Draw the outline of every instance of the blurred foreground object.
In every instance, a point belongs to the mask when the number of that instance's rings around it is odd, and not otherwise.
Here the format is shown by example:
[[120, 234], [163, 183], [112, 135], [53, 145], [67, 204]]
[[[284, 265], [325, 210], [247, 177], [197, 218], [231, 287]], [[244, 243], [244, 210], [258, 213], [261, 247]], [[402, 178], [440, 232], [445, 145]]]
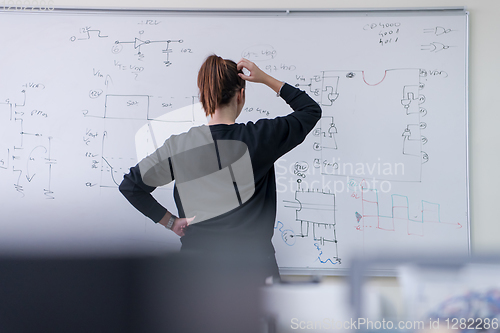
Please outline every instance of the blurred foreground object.
[[232, 258], [214, 258], [176, 253], [162, 256], [81, 258], [53, 257], [40, 258], [15, 256], [0, 258], [0, 332], [107, 332], [148, 332], [257, 332], [259, 325], [259, 292], [254, 277], [260, 270], [250, 260], [238, 265]]

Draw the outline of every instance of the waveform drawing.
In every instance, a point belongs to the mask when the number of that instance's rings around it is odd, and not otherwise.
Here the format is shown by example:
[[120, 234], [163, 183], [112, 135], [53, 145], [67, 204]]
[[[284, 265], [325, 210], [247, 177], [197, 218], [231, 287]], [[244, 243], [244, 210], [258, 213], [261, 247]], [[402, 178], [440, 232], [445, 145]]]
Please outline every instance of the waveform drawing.
[[[195, 103], [195, 99], [191, 96], [192, 104], [166, 113], [159, 117], [153, 117], [150, 104], [151, 96], [145, 95], [115, 95], [107, 94], [105, 98], [104, 110], [91, 115], [86, 109], [83, 113], [83, 117], [100, 119], [104, 128], [100, 149], [100, 153], [93, 155], [91, 168], [100, 170], [100, 176], [99, 187], [104, 188], [116, 188], [121, 182], [124, 174], [128, 172], [129, 168], [145, 157], [153, 152], [170, 136], [188, 131], [191, 127], [206, 124], [207, 120], [200, 103]], [[97, 185], [90, 182], [86, 185], [90, 187]], [[97, 133], [92, 136], [98, 137]], [[85, 140], [88, 146], [88, 139]]]
[[104, 118], [119, 119], [131, 119], [144, 120], [149, 119], [149, 96], [145, 95], [106, 95], [104, 114]]
[[109, 37], [101, 34], [101, 30], [96, 29], [92, 29], [89, 25], [85, 27], [80, 29], [79, 32], [81, 37], [73, 36], [69, 39], [73, 42], [77, 40], [89, 40], [94, 36], [98, 37], [99, 38], [105, 38]]
[[335, 194], [316, 191], [306, 191], [300, 190], [295, 192], [295, 201], [284, 201], [287, 208], [295, 208], [296, 222], [300, 222], [300, 233], [290, 234], [290, 229], [287, 230], [287, 244], [293, 242], [289, 239], [292, 238], [294, 244], [296, 239], [305, 238], [311, 239], [313, 245], [319, 252], [317, 260], [324, 263], [336, 264], [342, 262], [338, 255], [338, 250], [336, 233], [335, 210]]
[[362, 208], [360, 213], [356, 211], [355, 215], [357, 222], [356, 230], [363, 231], [370, 228], [393, 232], [400, 228], [406, 228], [407, 235], [424, 236], [424, 226], [428, 223], [433, 223], [448, 224], [461, 229], [461, 223], [449, 223], [441, 221], [441, 209], [440, 204], [427, 201], [421, 199], [420, 217], [410, 215], [410, 204], [409, 199], [406, 195], [394, 194], [391, 195], [391, 215], [384, 215], [380, 213], [379, 192], [375, 189], [371, 189], [365, 181], [360, 183], [361, 191], [360, 195]]
[[[118, 124], [108, 124], [109, 131], [104, 131], [102, 139], [102, 149], [100, 166], [101, 168], [101, 175], [100, 186], [105, 188], [109, 187], [114, 188], [118, 187], [122, 180], [124, 175], [128, 172], [129, 168], [137, 163], [135, 156], [133, 156], [131, 149], [133, 149], [133, 139], [116, 134], [120, 132], [112, 127]], [[123, 145], [126, 141], [129, 145], [126, 147]]]

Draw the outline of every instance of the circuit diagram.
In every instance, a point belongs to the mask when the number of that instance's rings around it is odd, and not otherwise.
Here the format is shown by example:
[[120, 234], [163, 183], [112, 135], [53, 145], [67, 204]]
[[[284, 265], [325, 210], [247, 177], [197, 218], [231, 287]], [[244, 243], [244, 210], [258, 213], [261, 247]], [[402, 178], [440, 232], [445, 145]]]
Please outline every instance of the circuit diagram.
[[280, 230], [282, 239], [287, 245], [292, 246], [297, 242], [308, 241], [317, 251], [317, 260], [322, 264], [341, 264], [341, 259], [338, 254], [338, 243], [336, 234], [335, 207], [335, 194], [321, 191], [296, 190], [294, 201], [284, 201], [284, 207], [288, 208], [295, 209], [295, 226], [298, 232], [294, 232], [293, 229]]
[[133, 41], [124, 41], [116, 40], [112, 48], [112, 53], [115, 54], [121, 53], [124, 48], [124, 45], [128, 44], [132, 46], [136, 53], [135, 54], [138, 60], [143, 60], [146, 54], [140, 50], [148, 46], [156, 44], [163, 46], [161, 50], [165, 57], [163, 62], [167, 67], [173, 64], [170, 60], [170, 55], [173, 51], [170, 44], [179, 43], [183, 43], [182, 39], [173, 40], [169, 39], [165, 40], [153, 40], [147, 39], [141, 36], [145, 33], [142, 29], [139, 33], [139, 37], [135, 37]]
[[20, 87], [19, 92], [0, 103], [0, 135], [1, 139], [0, 160], [0, 172], [6, 173], [11, 182], [7, 188], [16, 192], [20, 198], [28, 197], [42, 197], [46, 199], [54, 199], [55, 195], [52, 185], [52, 178], [53, 168], [58, 164], [52, 149], [53, 138], [47, 130], [47, 122], [51, 115], [49, 111], [36, 108], [36, 98], [42, 94], [45, 88], [44, 84], [38, 83], [26, 83]]
[[[316, 164], [320, 167], [323, 174], [364, 178], [371, 175], [379, 180], [421, 182], [422, 164], [427, 163], [431, 157], [425, 152], [425, 146], [429, 140], [424, 131], [428, 124], [424, 121], [428, 111], [424, 106], [426, 102], [424, 91], [427, 71], [419, 69], [391, 69], [384, 72], [378, 80], [370, 81], [364, 71], [324, 71], [319, 75], [313, 76], [308, 82], [295, 84], [310, 93], [323, 108], [323, 115], [313, 133], [316, 140], [313, 145], [313, 150], [318, 152]], [[391, 126], [381, 131], [380, 123], [384, 119], [388, 119]], [[367, 169], [371, 170], [375, 163], [377, 171], [368, 175]], [[382, 171], [380, 165], [385, 166]]]

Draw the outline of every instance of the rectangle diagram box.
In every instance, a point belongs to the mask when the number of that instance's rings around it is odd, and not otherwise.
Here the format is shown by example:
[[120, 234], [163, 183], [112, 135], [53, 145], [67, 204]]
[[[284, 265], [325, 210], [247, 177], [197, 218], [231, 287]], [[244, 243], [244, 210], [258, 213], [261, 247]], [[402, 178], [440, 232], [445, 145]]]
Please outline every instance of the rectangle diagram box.
[[104, 118], [115, 119], [127, 119], [148, 120], [149, 110], [149, 95], [106, 95], [105, 109]]

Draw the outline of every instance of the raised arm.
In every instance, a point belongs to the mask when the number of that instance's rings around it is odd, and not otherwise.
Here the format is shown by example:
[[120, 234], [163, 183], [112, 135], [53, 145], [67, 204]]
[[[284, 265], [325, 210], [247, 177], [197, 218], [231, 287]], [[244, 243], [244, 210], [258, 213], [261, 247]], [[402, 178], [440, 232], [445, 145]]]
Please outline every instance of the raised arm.
[[245, 75], [243, 72], [238, 75], [243, 79], [250, 82], [261, 83], [266, 85], [276, 92], [278, 94], [280, 90], [284, 83], [278, 80], [264, 72], [256, 65], [252, 62], [247, 59], [243, 58], [237, 63], [237, 69], [240, 70], [247, 69], [250, 75]]
[[247, 123], [247, 130], [252, 134], [251, 136], [260, 139], [255, 141], [258, 145], [257, 149], [260, 153], [253, 157], [257, 162], [258, 165], [268, 165], [275, 162], [281, 156], [300, 144], [314, 127], [321, 117], [321, 107], [308, 94], [301, 90], [278, 80], [263, 71], [256, 65], [252, 62], [246, 59], [241, 59], [237, 65], [239, 70], [247, 69], [246, 73], [239, 73], [240, 77], [250, 82], [261, 83], [268, 86], [278, 94], [291, 107], [293, 111], [287, 115], [274, 118], [275, 119], [259, 119], [255, 124], [251, 122]]

